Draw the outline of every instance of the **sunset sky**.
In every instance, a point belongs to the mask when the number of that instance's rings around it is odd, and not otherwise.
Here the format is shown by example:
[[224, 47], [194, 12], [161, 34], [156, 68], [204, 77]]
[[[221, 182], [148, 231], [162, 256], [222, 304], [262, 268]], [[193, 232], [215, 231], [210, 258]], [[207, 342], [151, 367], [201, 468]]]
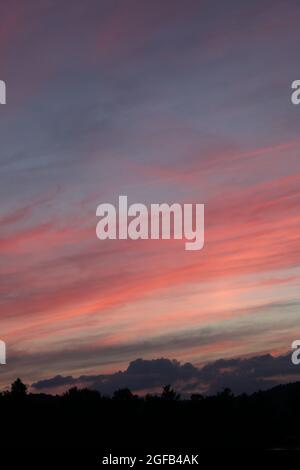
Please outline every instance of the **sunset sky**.
[[[0, 107], [0, 338], [7, 343], [7, 365], [0, 367], [0, 388], [4, 388], [19, 375], [27, 383], [56, 376], [109, 373], [125, 369], [132, 360], [170, 358], [200, 366], [211, 361], [271, 353], [278, 355], [290, 350], [292, 341], [300, 338], [300, 134], [300, 107], [291, 104], [291, 83], [299, 77], [300, 6], [298, 1], [260, 0], [251, 1], [183, 0], [42, 0], [14, 1], [1, 4], [0, 35], [0, 79], [7, 83], [7, 104]], [[185, 251], [181, 240], [100, 241], [96, 237], [96, 207], [103, 202], [117, 203], [120, 194], [128, 195], [129, 203], [205, 203], [205, 245], [202, 251]]]

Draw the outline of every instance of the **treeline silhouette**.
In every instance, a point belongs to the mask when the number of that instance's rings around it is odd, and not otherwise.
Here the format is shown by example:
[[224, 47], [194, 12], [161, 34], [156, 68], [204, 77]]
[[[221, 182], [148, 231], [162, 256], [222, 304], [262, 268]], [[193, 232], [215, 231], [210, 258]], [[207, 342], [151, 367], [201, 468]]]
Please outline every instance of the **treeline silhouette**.
[[213, 449], [240, 448], [249, 449], [300, 448], [300, 428], [298, 424], [300, 417], [300, 382], [278, 386], [270, 390], [247, 395], [234, 396], [228, 388], [213, 396], [191, 395], [190, 399], [182, 399], [179, 394], [168, 385], [164, 387], [161, 394], [139, 397], [126, 388], [117, 390], [111, 398], [93, 390], [72, 388], [62, 395], [33, 394], [28, 392], [26, 385], [18, 378], [11, 386], [11, 390], [0, 394], [1, 447], [30, 448], [61, 448], [136, 449], [148, 451], [165, 451], [173, 449]]

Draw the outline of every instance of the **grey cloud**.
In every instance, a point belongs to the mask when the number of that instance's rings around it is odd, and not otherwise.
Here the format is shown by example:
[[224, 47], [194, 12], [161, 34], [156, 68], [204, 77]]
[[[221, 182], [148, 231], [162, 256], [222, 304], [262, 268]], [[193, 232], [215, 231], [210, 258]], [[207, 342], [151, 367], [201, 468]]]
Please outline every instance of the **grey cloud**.
[[198, 392], [209, 394], [217, 393], [226, 387], [230, 387], [235, 394], [251, 393], [261, 389], [266, 389], [281, 383], [290, 382], [291, 378], [295, 381], [300, 378], [300, 370], [291, 363], [290, 353], [277, 357], [267, 354], [248, 358], [223, 359], [210, 363], [200, 369], [189, 363], [182, 364], [178, 361], [163, 358], [149, 360], [137, 359], [131, 362], [125, 371], [102, 375], [81, 376], [77, 378], [57, 376], [46, 380], [35, 382], [31, 387], [36, 391], [53, 391], [61, 385], [70, 386], [87, 386], [92, 389], [98, 390], [104, 394], [111, 394], [119, 388], [127, 387], [136, 392], [148, 390], [156, 390], [169, 383], [183, 394]]

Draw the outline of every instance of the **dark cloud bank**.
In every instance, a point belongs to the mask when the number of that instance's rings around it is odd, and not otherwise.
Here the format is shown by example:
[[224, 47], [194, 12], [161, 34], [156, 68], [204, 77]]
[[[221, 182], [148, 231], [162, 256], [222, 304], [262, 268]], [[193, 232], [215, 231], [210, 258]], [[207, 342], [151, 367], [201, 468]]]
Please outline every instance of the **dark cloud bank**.
[[126, 370], [110, 374], [82, 376], [77, 378], [70, 376], [63, 376], [59, 375], [49, 379], [39, 381], [31, 385], [34, 391], [54, 393], [73, 386], [85, 387], [98, 390], [103, 394], [111, 395], [117, 389], [127, 387], [137, 393], [154, 392], [166, 384], [170, 384], [184, 395], [197, 392], [212, 394], [228, 387], [236, 394], [253, 392], [270, 388], [281, 383], [285, 383], [300, 380], [300, 368], [292, 364], [290, 354], [275, 357], [269, 354], [249, 358], [221, 359], [198, 368], [190, 363], [181, 364], [180, 362], [163, 358], [150, 360], [137, 359], [131, 362]]

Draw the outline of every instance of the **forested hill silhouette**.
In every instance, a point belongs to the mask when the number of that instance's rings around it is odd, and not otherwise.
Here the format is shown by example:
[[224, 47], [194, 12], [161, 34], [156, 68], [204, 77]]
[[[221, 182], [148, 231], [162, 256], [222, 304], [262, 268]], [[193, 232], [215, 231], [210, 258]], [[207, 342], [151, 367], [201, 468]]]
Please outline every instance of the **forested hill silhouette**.
[[97, 391], [73, 387], [62, 395], [33, 394], [28, 392], [26, 385], [18, 378], [12, 385], [10, 391], [0, 393], [1, 447], [27, 448], [70, 449], [90, 448], [97, 449], [139, 449], [148, 452], [160, 450], [164, 452], [173, 449], [238, 448], [259, 449], [282, 448], [300, 448], [300, 430], [298, 424], [300, 416], [300, 382], [277, 386], [270, 390], [236, 396], [228, 389], [215, 395], [205, 397], [199, 394], [194, 394], [188, 399], [182, 399], [178, 393], [169, 386], [165, 386], [160, 395], [147, 395], [142, 398], [135, 395], [127, 388], [116, 390], [111, 398], [102, 395]]

